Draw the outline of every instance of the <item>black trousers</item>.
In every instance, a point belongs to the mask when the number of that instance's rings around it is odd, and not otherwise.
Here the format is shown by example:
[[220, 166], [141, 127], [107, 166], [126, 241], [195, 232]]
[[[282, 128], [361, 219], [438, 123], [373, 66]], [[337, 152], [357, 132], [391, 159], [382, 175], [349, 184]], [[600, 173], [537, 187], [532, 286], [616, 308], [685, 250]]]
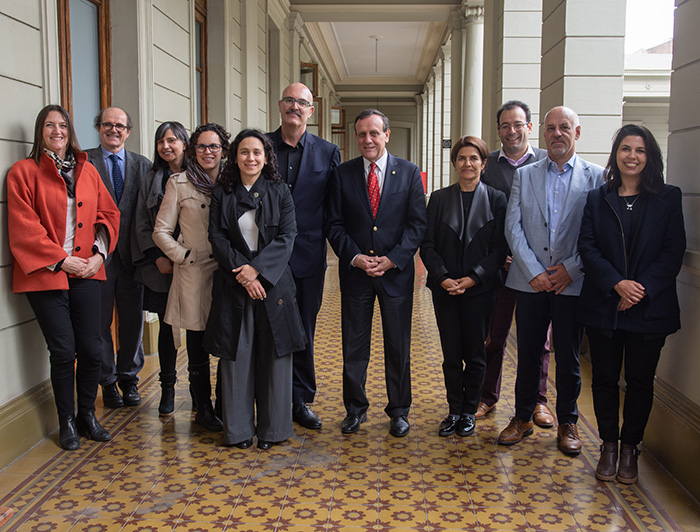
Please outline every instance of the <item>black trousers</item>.
[[160, 369], [159, 375], [161, 383], [166, 384], [174, 384], [176, 381], [176, 371], [177, 349], [174, 344], [172, 326], [164, 322], [164, 313], [158, 313], [159, 321], [158, 350]]
[[530, 421], [538, 399], [542, 362], [542, 347], [545, 343], [550, 320], [552, 325], [553, 344], [556, 364], [556, 387], [557, 391], [556, 412], [559, 424], [578, 422], [577, 401], [581, 387], [579, 355], [583, 332], [583, 328], [576, 319], [578, 296], [556, 295], [552, 292], [527, 293], [518, 291], [517, 296], [516, 314], [518, 355], [516, 386], [516, 416], [523, 421]]
[[[636, 445], [642, 441], [644, 431], [653, 405], [654, 378], [662, 347], [665, 343], [666, 336], [647, 338], [641, 333], [617, 330], [610, 336], [595, 328], [587, 328], [592, 362], [592, 387], [595, 413], [597, 419], [600, 438], [605, 442], [616, 442], [620, 440], [623, 444]], [[619, 427], [619, 409], [620, 397], [619, 382], [623, 361], [625, 369], [625, 380], [627, 385], [623, 408], [623, 421], [621, 433]]]
[[305, 350], [293, 352], [293, 381], [292, 402], [297, 403], [313, 403], [316, 391], [314, 355], [314, 345], [316, 322], [322, 301], [325, 273], [314, 277], [301, 278], [294, 276], [296, 287], [296, 297], [307, 342]]
[[494, 306], [494, 291], [490, 291], [469, 298], [464, 295], [454, 296], [444, 293], [433, 294], [434, 309], [439, 330], [444, 360], [442, 365], [450, 414], [458, 415], [465, 414], [475, 414], [482, 392], [486, 370], [485, 341], [489, 330], [490, 314], [487, 310]]
[[410, 348], [413, 295], [412, 291], [405, 295], [396, 297], [388, 296], [378, 278], [374, 278], [366, 291], [360, 295], [341, 293], [342, 342], [343, 348], [343, 401], [347, 413], [360, 415], [366, 411], [369, 405], [365, 389], [370, 352], [372, 322], [375, 299], [379, 301], [383, 329], [385, 374], [388, 402], [385, 411], [391, 418], [402, 415], [408, 415], [411, 403]]
[[[100, 317], [100, 282], [92, 279], [69, 279], [69, 289], [34, 292], [27, 293], [28, 300], [34, 312], [47, 343], [50, 355], [50, 374], [57, 409], [59, 416], [75, 415], [74, 402], [75, 391], [77, 388], [78, 412], [82, 413], [94, 411], [100, 371], [101, 356]], [[62, 272], [56, 275], [66, 275]]]
[[[106, 268], [107, 279], [102, 285], [102, 365], [100, 384], [104, 386], [118, 381], [138, 381], [138, 375], [143, 367], [145, 359], [142, 342], [143, 322], [143, 285], [135, 281], [130, 273], [125, 269], [118, 252], [114, 251]], [[117, 333], [119, 341], [119, 349], [116, 355], [116, 363], [111, 331], [113, 312], [115, 302], [119, 322]]]

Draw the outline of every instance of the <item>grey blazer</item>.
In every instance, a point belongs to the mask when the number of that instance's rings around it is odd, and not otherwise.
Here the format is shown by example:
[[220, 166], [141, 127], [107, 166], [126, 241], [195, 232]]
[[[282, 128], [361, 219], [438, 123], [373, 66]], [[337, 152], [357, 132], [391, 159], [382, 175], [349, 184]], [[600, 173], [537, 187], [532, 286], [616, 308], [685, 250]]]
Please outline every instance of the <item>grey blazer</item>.
[[529, 283], [533, 278], [542, 273], [551, 265], [563, 264], [574, 281], [562, 291], [561, 295], [580, 295], [583, 279], [582, 263], [578, 251], [577, 244], [582, 217], [588, 191], [598, 187], [603, 183], [603, 168], [584, 160], [577, 156], [574, 163], [569, 190], [564, 209], [559, 224], [556, 250], [550, 251], [547, 209], [546, 176], [549, 157], [516, 170], [508, 205], [505, 224], [505, 234], [513, 255], [513, 261], [506, 282], [507, 287], [520, 291], [535, 293]]
[[119, 202], [117, 202], [115, 192], [105, 164], [101, 147], [85, 150], [88, 155], [88, 161], [96, 167], [107, 189], [120, 210], [121, 218], [117, 250], [124, 266], [131, 271], [133, 267], [130, 241], [131, 233], [131, 226], [143, 177], [150, 169], [152, 164], [146, 157], [130, 151], [126, 151], [125, 162], [124, 188]]

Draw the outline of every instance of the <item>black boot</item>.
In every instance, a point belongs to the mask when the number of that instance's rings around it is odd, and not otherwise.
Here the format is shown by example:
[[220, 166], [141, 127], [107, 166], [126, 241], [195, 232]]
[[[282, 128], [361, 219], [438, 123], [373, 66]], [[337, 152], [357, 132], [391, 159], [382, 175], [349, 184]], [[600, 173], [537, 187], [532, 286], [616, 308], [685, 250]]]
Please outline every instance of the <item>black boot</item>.
[[198, 424], [207, 430], [220, 433], [223, 429], [222, 421], [216, 416], [211, 401], [211, 388], [209, 370], [209, 364], [203, 364], [190, 368], [190, 382], [196, 399], [197, 409], [194, 420]]
[[161, 398], [158, 410], [160, 415], [167, 415], [173, 413], [174, 409], [176, 374], [161, 374], [160, 378], [161, 380]]
[[71, 415], [59, 416], [59, 443], [62, 448], [69, 451], [75, 450], [79, 448], [80, 442], [76, 426], [75, 416]]
[[102, 442], [111, 440], [111, 434], [100, 425], [95, 416], [94, 411], [89, 411], [87, 412], [79, 412], [76, 424], [77, 429], [79, 434], [87, 437], [92, 440]]

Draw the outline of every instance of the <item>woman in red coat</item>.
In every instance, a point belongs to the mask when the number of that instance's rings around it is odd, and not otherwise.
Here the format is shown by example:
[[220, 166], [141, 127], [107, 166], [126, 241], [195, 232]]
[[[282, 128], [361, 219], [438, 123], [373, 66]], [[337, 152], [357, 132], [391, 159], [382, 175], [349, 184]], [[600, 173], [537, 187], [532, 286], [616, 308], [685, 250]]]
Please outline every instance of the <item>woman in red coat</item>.
[[[59, 105], [50, 105], [42, 109], [36, 119], [33, 149], [28, 158], [18, 162], [10, 169], [7, 179], [9, 241], [13, 257], [13, 292], [26, 294], [46, 340], [50, 354], [51, 378], [59, 419], [61, 448], [72, 451], [79, 447], [79, 433], [97, 441], [108, 441], [112, 437], [95, 419], [94, 408], [100, 372], [100, 313], [94, 310], [100, 308], [100, 281], [105, 280], [104, 259], [115, 248], [119, 226], [119, 212], [96, 170], [80, 150], [69, 114]], [[74, 409], [75, 387], [78, 395], [77, 418]]]

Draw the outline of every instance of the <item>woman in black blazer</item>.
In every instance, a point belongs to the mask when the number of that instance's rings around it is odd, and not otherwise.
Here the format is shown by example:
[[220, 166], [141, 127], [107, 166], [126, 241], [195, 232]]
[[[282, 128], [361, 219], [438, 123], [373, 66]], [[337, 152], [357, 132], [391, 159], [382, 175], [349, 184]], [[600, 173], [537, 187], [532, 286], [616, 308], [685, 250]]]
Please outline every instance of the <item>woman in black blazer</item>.
[[[621, 128], [616, 135], [608, 162], [605, 185], [588, 193], [578, 245], [586, 274], [579, 302], [579, 319], [586, 326], [590, 344], [593, 377], [592, 386], [594, 405], [602, 445], [600, 459], [596, 469], [596, 478], [605, 481], [617, 480], [628, 485], [638, 480], [637, 463], [638, 449], [653, 403], [653, 384], [656, 368], [666, 337], [680, 328], [680, 312], [676, 289], [676, 277], [681, 267], [686, 245], [680, 188], [664, 184], [662, 154], [650, 130], [631, 123]], [[621, 432], [619, 428], [619, 380], [624, 359], [626, 389]], [[618, 466], [618, 439], [620, 444]]]
[[444, 357], [443, 366], [449, 413], [439, 426], [439, 436], [461, 435], [466, 437], [474, 432], [476, 412], [483, 386], [486, 364], [484, 345], [490, 322], [490, 310], [493, 306], [496, 277], [506, 257], [508, 249], [504, 234], [506, 203], [505, 195], [479, 181], [487, 164], [488, 148], [485, 142], [477, 137], [467, 136], [458, 139], [451, 152], [451, 161], [458, 175], [459, 182], [432, 193], [427, 210], [428, 226], [420, 253], [428, 272], [427, 286], [431, 289]]
[[229, 160], [213, 193], [210, 208], [209, 236], [214, 256], [220, 266], [214, 275], [212, 304], [205, 334], [205, 346], [210, 353], [221, 358], [222, 417], [225, 443], [244, 449], [251, 446], [253, 436], [257, 435], [257, 448], [266, 449], [293, 436], [292, 413], [292, 353], [304, 348], [306, 339], [296, 301], [296, 289], [289, 262], [297, 232], [294, 206], [290, 191], [279, 175], [275, 153], [269, 140], [261, 131], [248, 129], [240, 132], [231, 144]]

